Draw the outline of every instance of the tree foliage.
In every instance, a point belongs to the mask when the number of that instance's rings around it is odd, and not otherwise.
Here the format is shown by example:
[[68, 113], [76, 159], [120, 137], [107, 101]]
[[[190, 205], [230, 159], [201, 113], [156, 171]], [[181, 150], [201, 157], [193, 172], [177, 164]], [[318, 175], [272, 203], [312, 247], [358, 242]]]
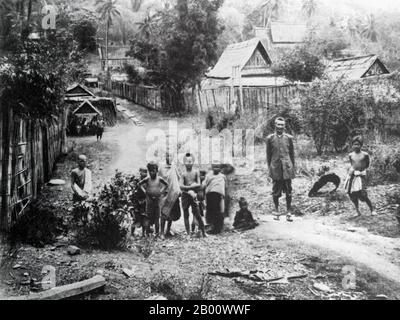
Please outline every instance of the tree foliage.
[[73, 38], [73, 34], [70, 27], [71, 20], [68, 11], [61, 11], [59, 15], [59, 26], [55, 31], [50, 31], [38, 41], [20, 39], [14, 52], [0, 60], [0, 82], [3, 90], [1, 97], [3, 106], [12, 108], [21, 114], [36, 118], [48, 117], [59, 112], [62, 107], [64, 92], [69, 84], [83, 78], [86, 69], [83, 63], [82, 56]]
[[144, 66], [149, 70], [147, 81], [153, 84], [171, 87], [180, 95], [185, 86], [193, 86], [199, 83], [208, 67], [217, 60], [217, 47], [218, 37], [222, 32], [223, 28], [218, 18], [218, 11], [222, 4], [223, 0], [178, 0], [175, 6], [167, 10], [157, 12], [154, 16], [147, 16], [141, 25], [140, 31], [133, 41], [129, 55], [143, 62]]
[[295, 82], [310, 82], [317, 78], [322, 77], [325, 69], [325, 65], [321, 60], [319, 55], [311, 50], [308, 45], [298, 47], [286, 54], [273, 66], [274, 72], [283, 76], [289, 80]]

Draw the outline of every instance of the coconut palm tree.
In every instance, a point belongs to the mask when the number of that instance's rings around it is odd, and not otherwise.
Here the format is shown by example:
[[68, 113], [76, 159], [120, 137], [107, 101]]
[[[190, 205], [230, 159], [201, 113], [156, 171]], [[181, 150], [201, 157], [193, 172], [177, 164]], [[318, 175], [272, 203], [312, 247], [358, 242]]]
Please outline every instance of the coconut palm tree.
[[115, 17], [121, 17], [121, 13], [118, 10], [116, 6], [117, 0], [96, 0], [96, 10], [98, 13], [100, 17], [101, 21], [105, 21], [106, 25], [106, 29], [105, 50], [105, 58], [106, 62], [107, 78], [109, 75], [108, 51], [108, 45], [109, 31]]
[[310, 20], [315, 14], [318, 6], [318, 4], [316, 0], [303, 0], [302, 5], [302, 11], [305, 16]]
[[367, 21], [361, 33], [361, 35], [370, 40], [373, 42], [377, 42], [378, 38], [378, 33], [376, 29], [376, 23], [375, 18], [373, 14], [371, 14], [367, 17]]
[[261, 11], [262, 9], [263, 11], [263, 26], [267, 26], [268, 23], [273, 19], [279, 19], [282, 13], [286, 0], [269, 0], [265, 2], [260, 6]]
[[129, 1], [131, 2], [131, 8], [133, 12], [138, 12], [140, 9], [144, 1], [145, 0], [133, 0]]

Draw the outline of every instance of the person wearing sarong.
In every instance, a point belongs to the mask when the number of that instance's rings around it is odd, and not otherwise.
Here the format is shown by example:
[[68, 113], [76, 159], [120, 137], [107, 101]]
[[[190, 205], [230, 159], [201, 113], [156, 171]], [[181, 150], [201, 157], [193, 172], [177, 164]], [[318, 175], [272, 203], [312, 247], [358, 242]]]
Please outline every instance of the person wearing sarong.
[[370, 165], [370, 159], [369, 154], [361, 150], [363, 145], [363, 141], [362, 137], [358, 136], [353, 138], [352, 142], [352, 146], [354, 151], [349, 155], [349, 159], [351, 166], [348, 176], [345, 182], [345, 188], [348, 194], [356, 209], [358, 216], [362, 216], [359, 207], [359, 202], [365, 202], [368, 206], [373, 216], [376, 215], [373, 205], [368, 196], [366, 186], [366, 180], [367, 170]]
[[[166, 197], [161, 201], [161, 238], [174, 236], [171, 230], [172, 223], [179, 220], [181, 216], [181, 210], [180, 206], [179, 199], [181, 192], [179, 184], [180, 176], [175, 164], [172, 164], [173, 160], [171, 154], [167, 151], [165, 164], [160, 165], [160, 176], [166, 180], [168, 184], [168, 188]], [[165, 231], [165, 225], [167, 226]]]
[[212, 165], [212, 171], [206, 177], [203, 183], [203, 188], [205, 188], [206, 198], [206, 222], [211, 225], [211, 230], [207, 232], [210, 234], [218, 234], [222, 232], [224, 224], [225, 201], [226, 189], [226, 176], [221, 173], [221, 166], [216, 163]]
[[71, 186], [73, 193], [73, 201], [76, 202], [83, 201], [89, 198], [91, 194], [92, 190], [92, 171], [86, 168], [87, 162], [87, 157], [84, 155], [80, 155], [78, 159], [78, 168], [72, 170], [71, 175]]

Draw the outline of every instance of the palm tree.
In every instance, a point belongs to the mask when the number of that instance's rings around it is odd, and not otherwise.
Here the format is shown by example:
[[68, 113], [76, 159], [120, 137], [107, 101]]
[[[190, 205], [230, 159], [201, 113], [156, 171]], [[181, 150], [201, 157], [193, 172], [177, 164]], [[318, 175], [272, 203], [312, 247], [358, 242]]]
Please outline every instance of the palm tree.
[[280, 16], [283, 10], [284, 5], [286, 1], [287, 0], [269, 0], [265, 2], [260, 6], [261, 11], [262, 9], [263, 11], [263, 26], [267, 26], [268, 23], [273, 19], [279, 19]]
[[138, 25], [138, 34], [140, 38], [147, 40], [149, 40], [153, 32], [154, 22], [153, 16], [148, 13], [147, 14], [145, 18], [144, 18], [142, 22], [137, 22], [136, 25]]
[[108, 50], [108, 46], [109, 30], [113, 22], [113, 18], [117, 17], [117, 16], [121, 17], [121, 13], [118, 11], [116, 6], [117, 0], [96, 0], [96, 5], [97, 9], [96, 10], [100, 16], [101, 20], [106, 22], [106, 30], [105, 49], [106, 47], [105, 53], [106, 57], [105, 58], [106, 61], [107, 79], [109, 75]]
[[372, 41], [373, 42], [377, 42], [378, 38], [378, 33], [376, 29], [376, 23], [375, 18], [373, 14], [371, 14], [367, 17], [367, 21], [361, 33], [364, 37]]
[[138, 12], [140, 9], [144, 1], [145, 0], [133, 0], [129, 1], [131, 2], [131, 7], [133, 12]]
[[302, 5], [302, 11], [305, 16], [310, 20], [315, 14], [318, 6], [318, 4], [316, 0], [303, 0]]

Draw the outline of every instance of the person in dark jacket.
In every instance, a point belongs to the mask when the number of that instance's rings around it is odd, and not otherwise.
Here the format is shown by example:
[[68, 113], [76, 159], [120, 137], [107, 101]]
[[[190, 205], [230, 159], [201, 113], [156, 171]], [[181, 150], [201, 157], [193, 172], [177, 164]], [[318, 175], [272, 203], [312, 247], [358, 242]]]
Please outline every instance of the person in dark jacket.
[[282, 196], [282, 192], [286, 194], [287, 215], [287, 221], [292, 222], [291, 212], [292, 198], [292, 181], [295, 177], [295, 161], [293, 137], [285, 132], [286, 123], [284, 118], [277, 118], [275, 122], [275, 133], [267, 137], [267, 162], [270, 174], [273, 181], [273, 199], [276, 212], [275, 220], [280, 221], [279, 204], [279, 200]]

